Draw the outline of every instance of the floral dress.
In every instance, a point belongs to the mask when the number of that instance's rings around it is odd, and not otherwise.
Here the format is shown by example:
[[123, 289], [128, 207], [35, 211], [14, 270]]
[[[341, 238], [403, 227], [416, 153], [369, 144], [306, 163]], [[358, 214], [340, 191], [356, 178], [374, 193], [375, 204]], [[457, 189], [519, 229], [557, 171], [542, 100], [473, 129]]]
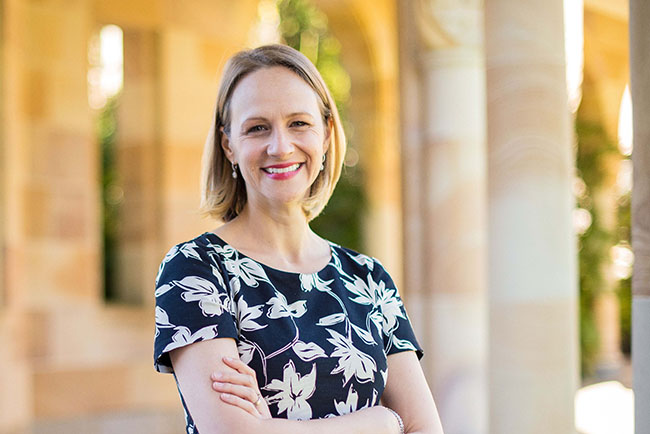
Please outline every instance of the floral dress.
[[[393, 281], [377, 260], [331, 243], [331, 260], [317, 273], [305, 274], [281, 271], [262, 264], [237, 251], [216, 235], [208, 232], [192, 240], [173, 247], [162, 260], [156, 281], [156, 326], [154, 348], [154, 366], [158, 372], [174, 373], [168, 352], [195, 342], [217, 338], [235, 338], [241, 361], [255, 370], [261, 393], [268, 404], [272, 416], [298, 420], [338, 416], [378, 404], [387, 380], [387, 355], [412, 349], [421, 357], [422, 353]], [[198, 433], [181, 394], [189, 434]]]

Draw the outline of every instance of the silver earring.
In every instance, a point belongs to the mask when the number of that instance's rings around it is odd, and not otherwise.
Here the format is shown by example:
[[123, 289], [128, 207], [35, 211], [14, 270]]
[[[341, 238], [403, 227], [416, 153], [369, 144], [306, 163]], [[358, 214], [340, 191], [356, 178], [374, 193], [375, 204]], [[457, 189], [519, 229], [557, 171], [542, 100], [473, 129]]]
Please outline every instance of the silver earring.
[[322, 161], [320, 168], [320, 171], [323, 171], [325, 167], [326, 155], [327, 154], [323, 154]]
[[237, 169], [238, 165], [233, 163], [231, 163], [232, 167], [232, 176], [235, 180], [238, 176], [237, 173]]

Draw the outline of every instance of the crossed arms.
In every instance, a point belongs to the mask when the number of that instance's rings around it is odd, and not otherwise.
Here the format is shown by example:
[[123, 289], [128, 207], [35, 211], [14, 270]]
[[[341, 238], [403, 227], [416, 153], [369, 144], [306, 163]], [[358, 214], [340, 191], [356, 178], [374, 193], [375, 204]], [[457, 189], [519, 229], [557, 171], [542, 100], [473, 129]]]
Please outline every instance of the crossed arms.
[[[235, 341], [230, 338], [219, 338], [192, 344], [172, 351], [170, 355], [183, 397], [201, 434], [235, 433], [240, 434], [313, 434], [327, 432], [357, 434], [399, 434], [398, 420], [385, 406], [395, 411], [403, 418], [406, 434], [444, 434], [434, 401], [416, 355], [412, 350], [389, 355], [387, 359], [389, 376], [381, 400], [383, 406], [370, 407], [339, 417], [298, 421], [277, 418], [271, 419], [264, 400], [258, 401], [259, 389], [250, 370], [240, 361]], [[215, 377], [218, 372], [222, 378]]]

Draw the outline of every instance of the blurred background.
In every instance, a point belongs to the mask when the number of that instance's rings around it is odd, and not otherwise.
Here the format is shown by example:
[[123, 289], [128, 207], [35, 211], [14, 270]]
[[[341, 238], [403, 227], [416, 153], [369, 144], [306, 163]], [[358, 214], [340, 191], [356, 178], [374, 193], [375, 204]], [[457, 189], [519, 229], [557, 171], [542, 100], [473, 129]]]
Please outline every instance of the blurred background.
[[326, 238], [381, 259], [398, 284], [426, 355], [422, 363], [439, 408], [446, 433], [632, 433], [630, 349], [631, 270], [630, 213], [632, 131], [628, 52], [628, 6], [625, 0], [503, 0], [485, 3], [475, 0], [0, 0], [0, 365], [0, 433], [181, 433], [185, 424], [173, 377], [153, 372], [154, 280], [159, 262], [170, 247], [218, 225], [198, 215], [201, 152], [210, 124], [221, 70], [227, 58], [241, 49], [278, 41], [300, 50], [316, 64], [338, 103], [349, 142], [342, 179], [325, 212], [312, 223], [315, 230]]

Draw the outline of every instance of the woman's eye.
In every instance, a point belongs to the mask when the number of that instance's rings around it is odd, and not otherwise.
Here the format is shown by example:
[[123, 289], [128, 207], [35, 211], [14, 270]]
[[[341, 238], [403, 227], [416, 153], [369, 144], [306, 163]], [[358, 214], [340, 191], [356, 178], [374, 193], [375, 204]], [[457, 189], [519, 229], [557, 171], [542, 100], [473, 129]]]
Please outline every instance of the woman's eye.
[[291, 123], [291, 126], [300, 127], [308, 126], [309, 124], [307, 122], [303, 121], [295, 121]]
[[264, 131], [266, 130], [266, 127], [262, 125], [257, 125], [250, 127], [247, 131], [247, 133], [254, 133]]

